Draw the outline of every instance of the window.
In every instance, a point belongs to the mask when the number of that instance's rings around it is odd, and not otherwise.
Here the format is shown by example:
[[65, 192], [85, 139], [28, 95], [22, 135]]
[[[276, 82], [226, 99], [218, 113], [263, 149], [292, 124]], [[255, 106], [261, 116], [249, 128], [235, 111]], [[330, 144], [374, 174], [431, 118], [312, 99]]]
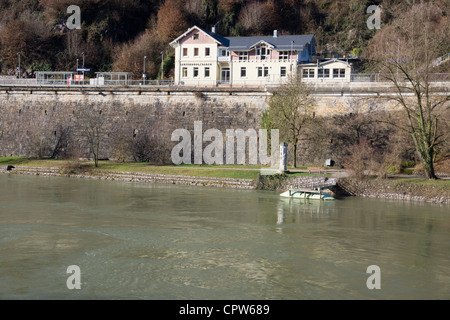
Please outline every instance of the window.
[[226, 57], [224, 56], [229, 56], [230, 54], [230, 52], [224, 49], [223, 49], [221, 50], [220, 51], [220, 55]]
[[256, 55], [260, 57], [260, 60], [265, 60], [270, 57], [271, 50], [267, 48], [264, 46], [260, 46], [256, 47]]
[[319, 69], [318, 72], [318, 78], [329, 78], [330, 76], [330, 69]]
[[188, 56], [188, 48], [183, 48], [183, 56], [186, 57]]
[[199, 56], [199, 48], [194, 48], [194, 56], [197, 57]]
[[193, 35], [193, 39], [196, 40], [200, 39], [199, 38], [199, 34], [197, 33]]
[[279, 51], [279, 60], [288, 60], [289, 58], [289, 52], [287, 51]]
[[314, 78], [314, 73], [315, 75], [314, 69], [303, 69], [302, 76], [304, 78]]
[[257, 69], [258, 73], [258, 77], [264, 77], [262, 76], [267, 77], [268, 75], [268, 67], [258, 67]]
[[205, 67], [204, 70], [204, 76], [205, 78], [209, 78], [210, 76], [210, 69], [209, 67]]
[[193, 76], [194, 78], [198, 78], [199, 74], [199, 70], [198, 67], [194, 67], [193, 70]]
[[188, 71], [187, 67], [183, 67], [182, 70], [182, 76], [183, 78], [187, 78], [188, 76]]
[[248, 52], [239, 52], [239, 61], [248, 61]]
[[281, 67], [280, 70], [280, 76], [282, 77], [286, 77], [287, 73], [286, 75], [286, 67]]
[[210, 48], [205, 48], [205, 56], [208, 57], [210, 56]]
[[247, 76], [246, 73], [246, 67], [241, 67], [240, 72], [240, 74], [241, 78], [245, 78]]
[[345, 69], [333, 69], [333, 78], [345, 78]]

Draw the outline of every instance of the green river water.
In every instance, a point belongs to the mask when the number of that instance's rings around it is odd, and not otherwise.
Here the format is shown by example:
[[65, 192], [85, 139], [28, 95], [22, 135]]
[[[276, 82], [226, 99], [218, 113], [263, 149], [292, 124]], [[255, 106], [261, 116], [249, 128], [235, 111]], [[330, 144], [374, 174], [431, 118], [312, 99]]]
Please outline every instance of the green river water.
[[[259, 299], [450, 299], [450, 211], [448, 206], [428, 203], [351, 198], [325, 202], [314, 200], [284, 199], [274, 192], [89, 180], [69, 178], [25, 176], [2, 174], [0, 178], [0, 299]], [[381, 288], [370, 290], [366, 283], [371, 274], [366, 271], [370, 265], [378, 265]], [[79, 266], [80, 289], [69, 290], [67, 268], [74, 265]]]

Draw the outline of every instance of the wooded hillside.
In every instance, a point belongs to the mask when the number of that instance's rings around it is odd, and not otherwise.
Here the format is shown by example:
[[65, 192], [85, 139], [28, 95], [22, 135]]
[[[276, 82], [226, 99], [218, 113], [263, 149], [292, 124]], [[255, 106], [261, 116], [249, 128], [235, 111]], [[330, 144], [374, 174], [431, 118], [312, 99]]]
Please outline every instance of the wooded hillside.
[[[138, 77], [142, 71], [143, 57], [147, 55], [146, 70], [150, 78], [158, 78], [161, 65], [162, 51], [167, 52], [164, 56], [164, 70], [170, 70], [173, 65], [173, 55], [168, 43], [175, 37], [194, 24], [209, 30], [215, 24], [218, 32], [225, 36], [266, 35], [271, 34], [276, 29], [281, 34], [315, 34], [319, 45], [318, 51], [351, 51], [355, 49], [363, 53], [368, 47], [374, 35], [382, 30], [368, 30], [366, 23], [369, 16], [366, 12], [368, 6], [373, 4], [382, 6], [382, 26], [388, 25], [398, 16], [407, 11], [414, 1], [390, 0], [367, 1], [360, 0], [170, 0], [3, 0], [0, 3], [0, 54], [2, 74], [13, 74], [18, 62], [17, 52], [21, 53], [22, 70], [26, 70], [30, 73], [37, 70], [74, 70], [76, 66], [76, 59], [82, 59], [82, 52], [85, 52], [86, 66], [95, 71], [132, 71]], [[81, 29], [70, 30], [67, 26], [67, 20], [71, 14], [66, 13], [69, 5], [78, 5], [81, 9]], [[447, 18], [448, 0], [431, 1], [442, 10], [443, 17]]]

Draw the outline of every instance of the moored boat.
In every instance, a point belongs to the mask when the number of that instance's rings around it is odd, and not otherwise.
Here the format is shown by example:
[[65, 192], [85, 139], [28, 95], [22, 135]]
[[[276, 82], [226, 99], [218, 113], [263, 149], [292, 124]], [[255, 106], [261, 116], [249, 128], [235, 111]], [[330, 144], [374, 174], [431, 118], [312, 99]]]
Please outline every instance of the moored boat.
[[280, 194], [281, 197], [296, 198], [303, 199], [324, 200], [334, 200], [335, 198], [329, 194], [325, 193], [321, 190], [317, 190], [295, 189], [290, 189]]

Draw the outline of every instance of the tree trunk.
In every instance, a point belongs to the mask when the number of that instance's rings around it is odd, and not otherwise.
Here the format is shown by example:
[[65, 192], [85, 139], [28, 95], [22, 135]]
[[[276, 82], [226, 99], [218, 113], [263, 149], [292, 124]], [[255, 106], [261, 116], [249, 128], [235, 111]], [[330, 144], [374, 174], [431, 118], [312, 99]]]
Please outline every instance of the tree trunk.
[[296, 168], [296, 163], [297, 165], [296, 160], [297, 145], [298, 144], [294, 142], [293, 147], [293, 160], [292, 167], [295, 168]]
[[437, 176], [435, 175], [434, 164], [431, 156], [431, 159], [423, 159], [424, 168], [425, 178], [428, 179], [437, 179]]

